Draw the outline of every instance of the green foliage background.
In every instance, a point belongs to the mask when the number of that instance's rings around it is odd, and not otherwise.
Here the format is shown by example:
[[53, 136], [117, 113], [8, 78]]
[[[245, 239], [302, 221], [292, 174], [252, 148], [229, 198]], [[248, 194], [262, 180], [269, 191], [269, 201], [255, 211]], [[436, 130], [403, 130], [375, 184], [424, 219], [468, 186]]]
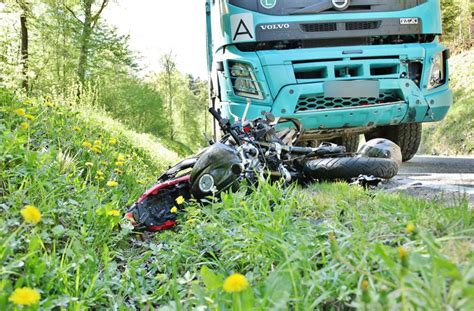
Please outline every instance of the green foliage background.
[[442, 21], [443, 19], [443, 33], [445, 41], [456, 51], [470, 48], [472, 45], [473, 35], [472, 31], [474, 6], [474, 2], [470, 0], [441, 0], [441, 5], [443, 12]]
[[[99, 11], [101, 3], [110, 3], [104, 0], [52, 0], [12, 1], [8, 0], [1, 16], [0, 25], [0, 85], [21, 92], [21, 86], [25, 77], [22, 72], [24, 62], [20, 53], [21, 39], [19, 16], [26, 15], [29, 38], [28, 65], [27, 73], [28, 87], [22, 91], [32, 96], [49, 97], [62, 101], [76, 100], [80, 102], [85, 102], [82, 98], [87, 98], [90, 104], [104, 108], [113, 116], [138, 131], [165, 137], [169, 127], [176, 128], [176, 136], [168, 138], [168, 146], [182, 155], [188, 154], [206, 143], [203, 133], [208, 132], [210, 119], [206, 115], [208, 98], [207, 81], [179, 72], [174, 65], [171, 75], [172, 84], [176, 86], [169, 95], [163, 84], [162, 73], [155, 73], [148, 77], [142, 77], [136, 61], [139, 55], [131, 51], [128, 45], [129, 38], [118, 34], [115, 28], [99, 18], [97, 25], [93, 30], [87, 44], [87, 62], [85, 66], [85, 78], [82, 82], [78, 73], [81, 50], [84, 39], [82, 35], [86, 13], [85, 8], [89, 3], [93, 13]], [[167, 104], [169, 96], [173, 97], [171, 107]], [[170, 61], [174, 64], [174, 56], [171, 52]], [[172, 119], [168, 118], [169, 111], [173, 111]]]

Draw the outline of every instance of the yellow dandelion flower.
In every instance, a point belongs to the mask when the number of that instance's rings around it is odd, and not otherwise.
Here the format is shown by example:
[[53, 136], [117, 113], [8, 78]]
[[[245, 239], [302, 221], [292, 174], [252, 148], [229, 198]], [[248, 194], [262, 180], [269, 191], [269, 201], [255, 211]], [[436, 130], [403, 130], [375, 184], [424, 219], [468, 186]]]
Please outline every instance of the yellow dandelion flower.
[[123, 171], [117, 168], [113, 171], [118, 174], [123, 174]]
[[363, 280], [365, 281], [362, 281], [361, 285], [361, 289], [365, 292], [368, 291], [369, 287], [369, 282], [367, 280]]
[[31, 121], [35, 120], [35, 117], [34, 116], [30, 114], [26, 114], [25, 117], [27, 119]]
[[26, 205], [21, 211], [21, 215], [22, 215], [26, 223], [36, 224], [40, 222], [42, 215], [41, 217], [41, 212], [35, 206], [31, 205]]
[[83, 131], [82, 130], [80, 127], [76, 126], [73, 127], [74, 131], [79, 132]]
[[399, 255], [399, 257], [403, 259], [407, 257], [408, 255], [408, 251], [402, 246], [401, 246], [397, 248]]
[[90, 167], [94, 166], [93, 165], [93, 163], [91, 162], [87, 162], [86, 161], [85, 166]]
[[110, 216], [117, 217], [121, 215], [121, 213], [117, 210], [112, 210], [106, 213], [108, 214], [106, 215]]
[[52, 102], [48, 101], [45, 103], [46, 106], [50, 108], [54, 107], [54, 104]]
[[125, 163], [121, 161], [117, 161], [116, 163], [115, 161], [115, 166], [121, 167], [124, 166]]
[[101, 152], [101, 150], [99, 146], [92, 146], [94, 147], [90, 148], [91, 151], [95, 153], [100, 154]]
[[22, 129], [27, 130], [29, 128], [29, 124], [26, 122], [22, 122], [20, 126], [21, 126]]
[[92, 148], [92, 144], [90, 142], [86, 141], [84, 141], [82, 145], [84, 147], [89, 149]]
[[25, 116], [26, 112], [24, 108], [19, 108], [14, 111], [18, 116]]
[[117, 187], [119, 184], [117, 181], [111, 180], [107, 182], [107, 186], [111, 188]]
[[94, 143], [95, 146], [101, 146], [102, 143], [101, 140], [95, 140]]
[[405, 229], [405, 232], [408, 234], [413, 234], [416, 230], [416, 228], [414, 224], [412, 223], [408, 223]]
[[117, 143], [117, 139], [115, 138], [110, 138], [109, 140], [109, 144], [112, 145], [118, 144]]
[[98, 171], [96, 172], [97, 176], [104, 176], [104, 173], [102, 171]]
[[234, 273], [228, 277], [227, 278], [224, 282], [223, 287], [224, 291], [228, 292], [229, 293], [236, 293], [241, 292], [245, 290], [249, 287], [249, 285], [248, 281], [244, 275], [238, 273]]
[[362, 296], [361, 298], [364, 303], [370, 303], [371, 299], [369, 291], [369, 287], [370, 285], [368, 280], [363, 280], [361, 283]]
[[172, 213], [177, 213], [178, 211], [177, 206], [176, 208], [175, 206], [171, 208], [170, 211]]
[[196, 222], [196, 219], [192, 218], [191, 218], [187, 220], [186, 223], [187, 224], [192, 224]]
[[117, 158], [117, 162], [124, 162], [125, 160], [125, 156], [122, 154], [118, 154]]
[[39, 301], [41, 297], [38, 291], [34, 289], [26, 287], [22, 287], [24, 288], [18, 288], [10, 295], [9, 300], [11, 302], [18, 305], [24, 305], [28, 306], [37, 304]]
[[185, 200], [183, 196], [178, 196], [180, 197], [176, 198], [176, 203], [179, 205], [181, 205], [185, 203]]

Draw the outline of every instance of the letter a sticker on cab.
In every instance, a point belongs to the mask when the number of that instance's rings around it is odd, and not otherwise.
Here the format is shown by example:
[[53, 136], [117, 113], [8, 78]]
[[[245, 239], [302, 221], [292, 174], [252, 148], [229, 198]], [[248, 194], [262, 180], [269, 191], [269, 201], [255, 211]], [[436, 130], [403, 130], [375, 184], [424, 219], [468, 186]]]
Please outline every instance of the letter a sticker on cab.
[[236, 14], [231, 16], [231, 29], [232, 41], [236, 43], [238, 42], [255, 40], [255, 31], [253, 17], [252, 13], [245, 13], [243, 14]]

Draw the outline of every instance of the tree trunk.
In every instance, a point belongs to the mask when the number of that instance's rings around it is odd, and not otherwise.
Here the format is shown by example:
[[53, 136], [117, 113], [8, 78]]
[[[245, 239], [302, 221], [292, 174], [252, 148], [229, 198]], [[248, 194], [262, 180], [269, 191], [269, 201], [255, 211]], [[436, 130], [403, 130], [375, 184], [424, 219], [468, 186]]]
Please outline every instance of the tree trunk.
[[168, 88], [168, 102], [169, 117], [170, 123], [169, 121], [170, 131], [170, 140], [173, 141], [174, 139], [174, 135], [173, 116], [173, 109], [172, 105], [173, 101], [172, 79], [172, 72], [170, 67], [167, 68]]
[[208, 115], [209, 113], [207, 109], [206, 110], [207, 106], [206, 108], [207, 104], [203, 110], [204, 114], [204, 132], [207, 136], [208, 132]]
[[28, 63], [29, 51], [28, 44], [29, 46], [28, 30], [27, 21], [26, 10], [27, 9], [23, 8], [23, 12], [20, 17], [21, 33], [21, 53], [22, 73], [23, 77], [22, 86], [28, 95], [29, 90], [28, 75]]
[[78, 79], [82, 87], [85, 81], [86, 69], [88, 61], [88, 57], [90, 40], [93, 28], [92, 27], [92, 1], [85, 1], [84, 14], [84, 19], [81, 36], [80, 47], [80, 53], [78, 67]]

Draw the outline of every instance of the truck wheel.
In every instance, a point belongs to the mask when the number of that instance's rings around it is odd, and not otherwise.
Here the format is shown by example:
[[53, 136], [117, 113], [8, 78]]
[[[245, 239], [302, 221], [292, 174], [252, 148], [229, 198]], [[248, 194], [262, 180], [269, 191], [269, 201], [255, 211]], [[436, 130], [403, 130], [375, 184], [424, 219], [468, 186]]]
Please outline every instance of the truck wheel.
[[346, 151], [349, 153], [355, 153], [358, 151], [360, 140], [359, 135], [347, 135], [349, 136], [345, 136], [334, 139], [330, 142], [332, 142], [338, 145], [346, 147]]
[[390, 140], [397, 144], [401, 149], [402, 154], [402, 158], [404, 162], [411, 160], [415, 155], [419, 148], [421, 143], [422, 129], [422, 123], [412, 123], [410, 124], [402, 124], [394, 126], [388, 126], [380, 128], [376, 133], [369, 133], [365, 135], [367, 141], [374, 138], [385, 138]]

